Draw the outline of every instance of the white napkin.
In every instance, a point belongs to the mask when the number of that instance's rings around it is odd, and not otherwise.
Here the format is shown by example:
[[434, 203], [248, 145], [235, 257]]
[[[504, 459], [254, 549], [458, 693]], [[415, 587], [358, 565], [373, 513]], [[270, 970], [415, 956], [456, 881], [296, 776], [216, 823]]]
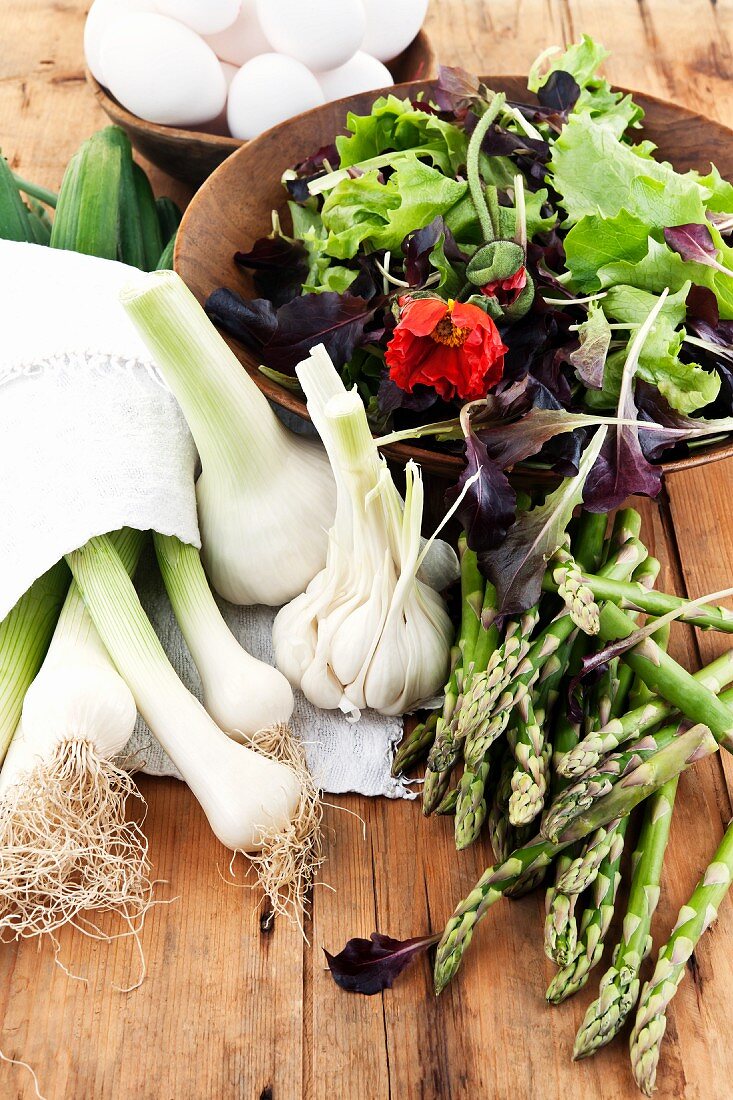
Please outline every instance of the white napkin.
[[[0, 621], [34, 580], [67, 553], [97, 535], [125, 526], [145, 530], [153, 528], [200, 547], [194, 488], [196, 450], [178, 404], [159, 375], [143, 343], [118, 301], [120, 289], [142, 274], [124, 265], [39, 246], [0, 241], [0, 516]], [[317, 711], [297, 692], [294, 727], [304, 740], [314, 778], [328, 791], [411, 797], [406, 788], [388, 774], [393, 747], [401, 735], [401, 720], [367, 713], [353, 726], [340, 713]], [[151, 556], [137, 578], [141, 597], [176, 670], [190, 689], [199, 692], [198, 676], [177, 627]], [[221, 605], [230, 628], [251, 653], [272, 663], [271, 630], [274, 611], [264, 608], [237, 608]], [[141, 720], [130, 747], [149, 774], [177, 774]]]

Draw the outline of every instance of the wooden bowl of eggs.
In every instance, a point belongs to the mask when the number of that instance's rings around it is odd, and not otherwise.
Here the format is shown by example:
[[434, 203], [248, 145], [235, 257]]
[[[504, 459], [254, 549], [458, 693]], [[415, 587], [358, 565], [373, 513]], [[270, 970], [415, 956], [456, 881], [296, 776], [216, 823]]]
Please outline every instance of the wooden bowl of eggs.
[[237, 148], [278, 123], [325, 103], [363, 92], [431, 77], [435, 71], [435, 56], [422, 25], [429, 0], [253, 0], [93, 0], [85, 27], [84, 44], [89, 85], [109, 118], [127, 132], [136, 151], [163, 171], [196, 188]]

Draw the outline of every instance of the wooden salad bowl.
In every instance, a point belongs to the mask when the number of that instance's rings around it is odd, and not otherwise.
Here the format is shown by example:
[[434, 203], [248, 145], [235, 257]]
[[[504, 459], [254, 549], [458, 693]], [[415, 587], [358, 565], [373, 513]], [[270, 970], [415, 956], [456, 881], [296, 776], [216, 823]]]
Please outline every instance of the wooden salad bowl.
[[[251, 248], [255, 240], [270, 233], [273, 209], [286, 214], [287, 196], [279, 181], [283, 172], [344, 132], [347, 111], [365, 114], [380, 93], [369, 92], [328, 104], [296, 117], [244, 145], [218, 168], [192, 200], [184, 216], [177, 239], [174, 267], [202, 304], [217, 287], [228, 287], [248, 297], [256, 296], [251, 276], [233, 262], [234, 252]], [[646, 114], [640, 136], [657, 144], [659, 157], [669, 161], [679, 170], [705, 170], [713, 159], [724, 178], [733, 179], [733, 130], [716, 121], [643, 93], [630, 93]], [[384, 454], [402, 464], [412, 458], [428, 472], [455, 480], [463, 466], [462, 456], [404, 442], [385, 446]], [[231, 338], [227, 339], [239, 359], [269, 400], [302, 418], [309, 419], [303, 398], [260, 373], [257, 355]], [[675, 472], [733, 456], [733, 439], [698, 447], [687, 455], [660, 464], [666, 473]], [[519, 102], [531, 101], [524, 76], [483, 76], [485, 84]], [[520, 485], [556, 482], [554, 472], [527, 467], [516, 480]], [[430, 95], [432, 81], [417, 81], [394, 88], [395, 94], [405, 97], [424, 92]]]
[[[93, 76], [87, 68], [86, 78], [98, 102], [111, 120], [126, 131], [134, 147], [139, 153], [166, 173], [183, 182], [197, 187], [232, 154], [248, 144], [231, 137], [197, 130], [170, 127], [148, 122], [129, 112]], [[422, 29], [411, 44], [396, 58], [387, 65], [397, 83], [425, 79], [436, 73], [436, 59], [428, 34]]]

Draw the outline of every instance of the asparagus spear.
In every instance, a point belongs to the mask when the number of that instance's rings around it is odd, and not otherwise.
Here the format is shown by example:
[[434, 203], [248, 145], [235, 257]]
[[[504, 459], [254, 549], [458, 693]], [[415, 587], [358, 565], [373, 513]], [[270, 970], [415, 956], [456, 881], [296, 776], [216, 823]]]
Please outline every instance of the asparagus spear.
[[592, 591], [583, 582], [582, 568], [569, 550], [569, 539], [565, 545], [557, 549], [550, 560], [550, 568], [553, 580], [557, 585], [557, 593], [563, 600], [574, 623], [587, 634], [597, 634], [599, 629], [599, 610]]
[[647, 801], [643, 823], [634, 855], [631, 885], [621, 940], [615, 951], [612, 964], [601, 979], [598, 998], [590, 1005], [575, 1040], [573, 1058], [578, 1059], [589, 1056], [612, 1040], [622, 1027], [639, 994], [639, 974], [642, 963], [653, 947], [650, 932], [652, 918], [658, 902], [663, 861], [668, 840], [678, 779], [674, 778]]
[[633, 539], [639, 539], [642, 526], [642, 516], [635, 508], [625, 508], [618, 510], [615, 516], [612, 530], [609, 541], [609, 554], [612, 554], [625, 543]]
[[[555, 883], [547, 890], [545, 899], [546, 915], [544, 930], [545, 953], [562, 968], [570, 962], [577, 946], [578, 930], [575, 912], [579, 895], [564, 893], [558, 889], [558, 883], [569, 869], [578, 854], [577, 845], [573, 845], [559, 856], [555, 865]], [[583, 568], [592, 569], [594, 561], [607, 557], [615, 555], [627, 541], [635, 540], [639, 548], [638, 538], [641, 528], [641, 516], [633, 509], [623, 509], [617, 513], [610, 539], [604, 543], [606, 517], [584, 513], [575, 543], [577, 560]], [[581, 725], [569, 713], [566, 699], [554, 732], [553, 743], [553, 795], [557, 795], [567, 784], [561, 773], [561, 765], [565, 756], [578, 743]], [[572, 680], [580, 670], [582, 660], [589, 647], [589, 638], [581, 633], [573, 644], [567, 671]], [[617, 700], [622, 699], [627, 685], [619, 682]], [[646, 562], [642, 561], [638, 569], [644, 568]]]
[[[726, 748], [733, 749], [733, 711], [719, 700], [717, 696], [664, 652], [652, 637], [647, 636], [624, 655], [624, 659], [639, 678], [656, 694], [661, 696], [693, 721], [705, 721], [718, 741]], [[630, 616], [610, 602], [605, 602], [601, 612], [601, 637], [605, 642], [627, 638], [634, 633], [635, 624]]]
[[[541, 834], [551, 840], [556, 840], [578, 816], [589, 813], [597, 802], [609, 795], [620, 782], [625, 782], [627, 786], [643, 776], [638, 770], [676, 739], [686, 726], [684, 721], [669, 725], [637, 742], [626, 751], [610, 755], [597, 768], [560, 793], [546, 812], [540, 827]], [[733, 690], [721, 694], [721, 704], [733, 704]]]
[[636, 1019], [630, 1040], [630, 1051], [633, 1074], [638, 1085], [647, 1096], [651, 1096], [654, 1088], [661, 1045], [666, 1028], [666, 1011], [684, 975], [687, 964], [701, 936], [717, 917], [717, 911], [729, 888], [733, 874], [733, 822], [728, 827], [714, 856], [688, 902], [680, 911], [675, 927], [669, 940], [661, 949], [652, 978], [642, 989]]
[[625, 819], [619, 818], [599, 828], [593, 832], [577, 857], [573, 859], [562, 875], [558, 877], [556, 885], [559, 892], [568, 895], [578, 895], [594, 883], [602, 865], [608, 859], [609, 853], [615, 849], [618, 835], [622, 828]]
[[606, 856], [602, 862], [594, 883], [592, 905], [583, 912], [577, 947], [570, 961], [553, 978], [546, 993], [546, 998], [550, 1003], [559, 1004], [584, 986], [588, 980], [591, 971], [601, 959], [606, 935], [614, 912], [616, 895], [621, 878], [620, 863], [623, 852], [625, 834], [629, 819], [627, 815], [620, 823]]
[[[476, 769], [495, 740], [505, 729], [515, 694], [509, 685], [526, 670], [530, 645], [529, 640], [535, 628], [538, 617], [537, 609], [533, 608], [520, 617], [510, 620], [502, 643], [492, 656], [483, 675], [474, 678], [471, 689], [465, 697], [459, 718], [458, 736], [464, 744], [464, 755], [469, 768]], [[495, 710], [499, 711], [500, 719], [492, 724]]]
[[[575, 749], [571, 750], [558, 765], [563, 775], [570, 777], [581, 775], [597, 765], [598, 761], [621, 745], [633, 740], [669, 717], [674, 711], [674, 707], [664, 700], [653, 696], [638, 707], [619, 718], [612, 718], [604, 727], [580, 741]], [[717, 695], [733, 680], [733, 648], [693, 675], [693, 679], [712, 692]]]
[[465, 533], [459, 538], [459, 553], [461, 564], [461, 620], [457, 646], [458, 654], [446, 689], [442, 715], [438, 717], [432, 746], [430, 752], [423, 790], [423, 813], [430, 814], [439, 804], [447, 791], [452, 767], [438, 770], [430, 767], [430, 761], [434, 753], [442, 756], [444, 747], [452, 744], [456, 728], [459, 705], [460, 688], [472, 674], [476, 646], [482, 626], [481, 613], [485, 595], [485, 583], [478, 569], [476, 554], [468, 548]]
[[[530, 690], [545, 664], [568, 640], [576, 627], [568, 613], [563, 613], [546, 627], [532, 644], [523, 660], [517, 666], [508, 686], [498, 698], [489, 692], [466, 700], [461, 712], [461, 720], [471, 724], [465, 735], [464, 756], [469, 767], [475, 767], [481, 760], [490, 746], [505, 730], [512, 710]], [[604, 576], [628, 576], [648, 555], [645, 547], [636, 540], [629, 540], [599, 572]]]
[[[488, 828], [495, 859], [501, 861], [507, 858], [509, 854], [529, 840], [533, 834], [531, 828], [526, 826], [518, 827], [511, 825], [508, 814], [508, 805], [511, 792], [511, 780], [514, 769], [514, 756], [507, 748], [501, 762], [498, 780], [488, 817]], [[530, 874], [525, 882], [520, 883], [512, 896], [518, 896], [530, 888], [527, 884], [535, 879]]]
[[458, 787], [454, 787], [449, 789], [438, 806], [435, 808], [435, 813], [440, 816], [447, 816], [455, 814], [458, 796]]
[[[558, 881], [567, 870], [577, 854], [574, 846], [559, 855], [555, 867], [555, 882], [547, 891], [545, 899], [546, 915], [544, 931], [544, 942], [546, 955], [560, 965], [565, 966], [575, 950], [577, 943], [577, 923], [575, 915], [577, 896], [562, 893], [557, 887]], [[559, 771], [559, 765], [565, 755], [579, 739], [580, 723], [570, 715], [566, 701], [555, 728], [553, 744], [553, 793], [557, 796], [567, 784]], [[570, 659], [569, 675], [576, 675], [587, 646], [587, 636], [579, 634]]]
[[460, 902], [446, 926], [437, 950], [434, 975], [436, 993], [440, 993], [455, 974], [471, 941], [475, 927], [493, 904], [530, 872], [547, 867], [559, 852], [596, 829], [626, 814], [647, 797], [696, 761], [717, 751], [717, 742], [707, 727], [699, 725], [680, 733], [663, 749], [645, 762], [635, 773], [636, 781], [627, 785], [622, 778], [611, 792], [574, 820], [555, 843], [539, 836], [513, 853], [504, 861], [487, 869], [466, 898]]
[[[604, 856], [604, 851], [612, 842], [612, 838], [604, 834], [591, 838], [579, 857], [575, 859], [558, 881], [558, 889], [571, 894], [580, 892], [590, 886]], [[575, 786], [566, 790], [549, 810], [542, 829], [550, 837], [560, 831], [564, 814], [572, 812], [573, 794], [588, 804], [588, 783], [593, 777], [584, 777]], [[631, 752], [621, 768], [621, 759], [616, 759], [616, 774], [624, 774], [626, 778], [643, 759]], [[612, 710], [613, 718], [624, 708], [628, 682], [625, 678], [620, 692], [615, 699]], [[614, 781], [612, 777], [614, 770], [613, 765], [605, 779], [605, 789], [609, 789]], [[666, 630], [664, 637], [660, 637], [661, 648], [666, 649], [669, 636]], [[656, 751], [657, 738], [649, 738], [649, 751]], [[668, 739], [675, 734], [674, 726], [659, 737]], [[602, 787], [593, 789], [592, 798], [597, 798]]]
[[439, 714], [433, 712], [424, 723], [419, 723], [412, 732], [399, 746], [392, 765], [391, 774], [395, 777], [410, 769], [427, 755], [433, 743]]
[[511, 779], [511, 793], [508, 806], [510, 823], [516, 826], [527, 825], [542, 811], [547, 785], [547, 767], [550, 755], [545, 753], [544, 713], [541, 709], [536, 712], [528, 693], [517, 703], [509, 733], [509, 742], [517, 765]]
[[[642, 612], [658, 617], [692, 604], [691, 600], [655, 590], [650, 591], [637, 581], [621, 581], [605, 577], [600, 570], [598, 575], [583, 574], [583, 581], [591, 589], [597, 601], [611, 601], [621, 609]], [[681, 622], [726, 633], [733, 633], [733, 612], [724, 606], [696, 605], [679, 617]], [[543, 580], [544, 591], [557, 592], [559, 587], [552, 575], [552, 570], [547, 570]]]
[[463, 850], [471, 845], [477, 838], [486, 818], [488, 810], [485, 792], [490, 770], [490, 761], [488, 753], [475, 770], [465, 767], [458, 789], [455, 822], [455, 841], [457, 850]]

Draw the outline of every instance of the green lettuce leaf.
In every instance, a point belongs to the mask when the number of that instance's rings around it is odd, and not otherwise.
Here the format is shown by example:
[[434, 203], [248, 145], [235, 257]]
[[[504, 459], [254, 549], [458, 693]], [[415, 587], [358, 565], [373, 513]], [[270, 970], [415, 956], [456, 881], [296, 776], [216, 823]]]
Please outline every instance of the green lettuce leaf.
[[[710, 288], [716, 295], [721, 319], [733, 320], [733, 278], [710, 267], [698, 263], [686, 261], [650, 235], [645, 255], [637, 261], [621, 260], [606, 264], [599, 268], [597, 286], [601, 288], [611, 287], [617, 284], [626, 284], [660, 294], [664, 287], [676, 292], [689, 282]], [[732, 249], [722, 248], [722, 262], [729, 266]]]
[[465, 166], [468, 135], [463, 130], [433, 114], [415, 108], [409, 100], [401, 100], [392, 94], [376, 100], [369, 115], [359, 116], [350, 112], [347, 117], [347, 127], [351, 136], [337, 136], [336, 143], [342, 169], [368, 161], [389, 151], [402, 152], [419, 150], [422, 156], [428, 156], [433, 165], [454, 176], [459, 168]]
[[571, 229], [564, 241], [567, 268], [572, 274], [574, 286], [586, 293], [592, 293], [601, 288], [599, 268], [622, 261], [634, 264], [645, 256], [648, 247], [649, 231], [647, 223], [622, 208], [614, 217], [605, 217], [599, 214], [584, 215]]
[[[637, 376], [657, 387], [672, 407], [681, 413], [690, 414], [714, 401], [720, 389], [720, 376], [716, 373], [707, 371], [695, 363], [683, 363], [679, 357], [686, 332], [681, 326], [686, 316], [686, 299], [691, 283], [685, 282], [676, 293], [668, 296], [645, 341], [639, 358]], [[656, 296], [638, 288], [622, 285], [613, 287], [600, 303], [607, 320], [635, 325], [642, 324], [658, 300]], [[608, 405], [612, 405], [618, 398], [622, 370], [635, 335], [632, 328], [629, 332], [626, 348], [612, 353], [607, 359], [603, 382], [603, 397]]]
[[302, 292], [306, 294], [328, 291], [343, 293], [349, 288], [357, 276], [357, 271], [333, 263], [333, 258], [326, 253], [328, 234], [323, 224], [320, 213], [314, 208], [289, 201], [288, 206], [290, 211], [293, 227], [293, 237], [299, 240], [305, 248], [308, 256], [309, 270], [304, 280]]
[[610, 53], [588, 35], [583, 35], [581, 41], [568, 47], [565, 52], [555, 56], [547, 69], [541, 74], [542, 65], [548, 54], [542, 54], [531, 68], [528, 79], [528, 89], [536, 93], [543, 87], [552, 72], [559, 70], [569, 73], [574, 78], [580, 89], [580, 95], [575, 105], [574, 113], [588, 112], [592, 118], [602, 119], [619, 137], [631, 126], [637, 126], [643, 117], [644, 111], [632, 101], [631, 96], [618, 92], [614, 92], [606, 79], [598, 75], [598, 69]]
[[572, 116], [554, 144], [548, 180], [560, 195], [562, 205], [567, 214], [567, 225], [574, 225], [586, 216], [595, 215], [614, 218], [623, 210], [645, 222], [650, 229], [705, 220], [704, 198], [709, 194], [693, 177], [678, 174], [668, 163], [652, 160], [647, 153], [620, 141], [612, 128], [597, 122], [587, 113]]
[[327, 234], [326, 251], [332, 257], [341, 259], [352, 258], [363, 243], [367, 242], [375, 249], [388, 249], [397, 254], [406, 235], [429, 224], [438, 215], [446, 215], [466, 194], [468, 184], [449, 178], [410, 154], [401, 161], [386, 183], [380, 182], [379, 172], [374, 171], [341, 181], [329, 194], [324, 203], [321, 215]]

